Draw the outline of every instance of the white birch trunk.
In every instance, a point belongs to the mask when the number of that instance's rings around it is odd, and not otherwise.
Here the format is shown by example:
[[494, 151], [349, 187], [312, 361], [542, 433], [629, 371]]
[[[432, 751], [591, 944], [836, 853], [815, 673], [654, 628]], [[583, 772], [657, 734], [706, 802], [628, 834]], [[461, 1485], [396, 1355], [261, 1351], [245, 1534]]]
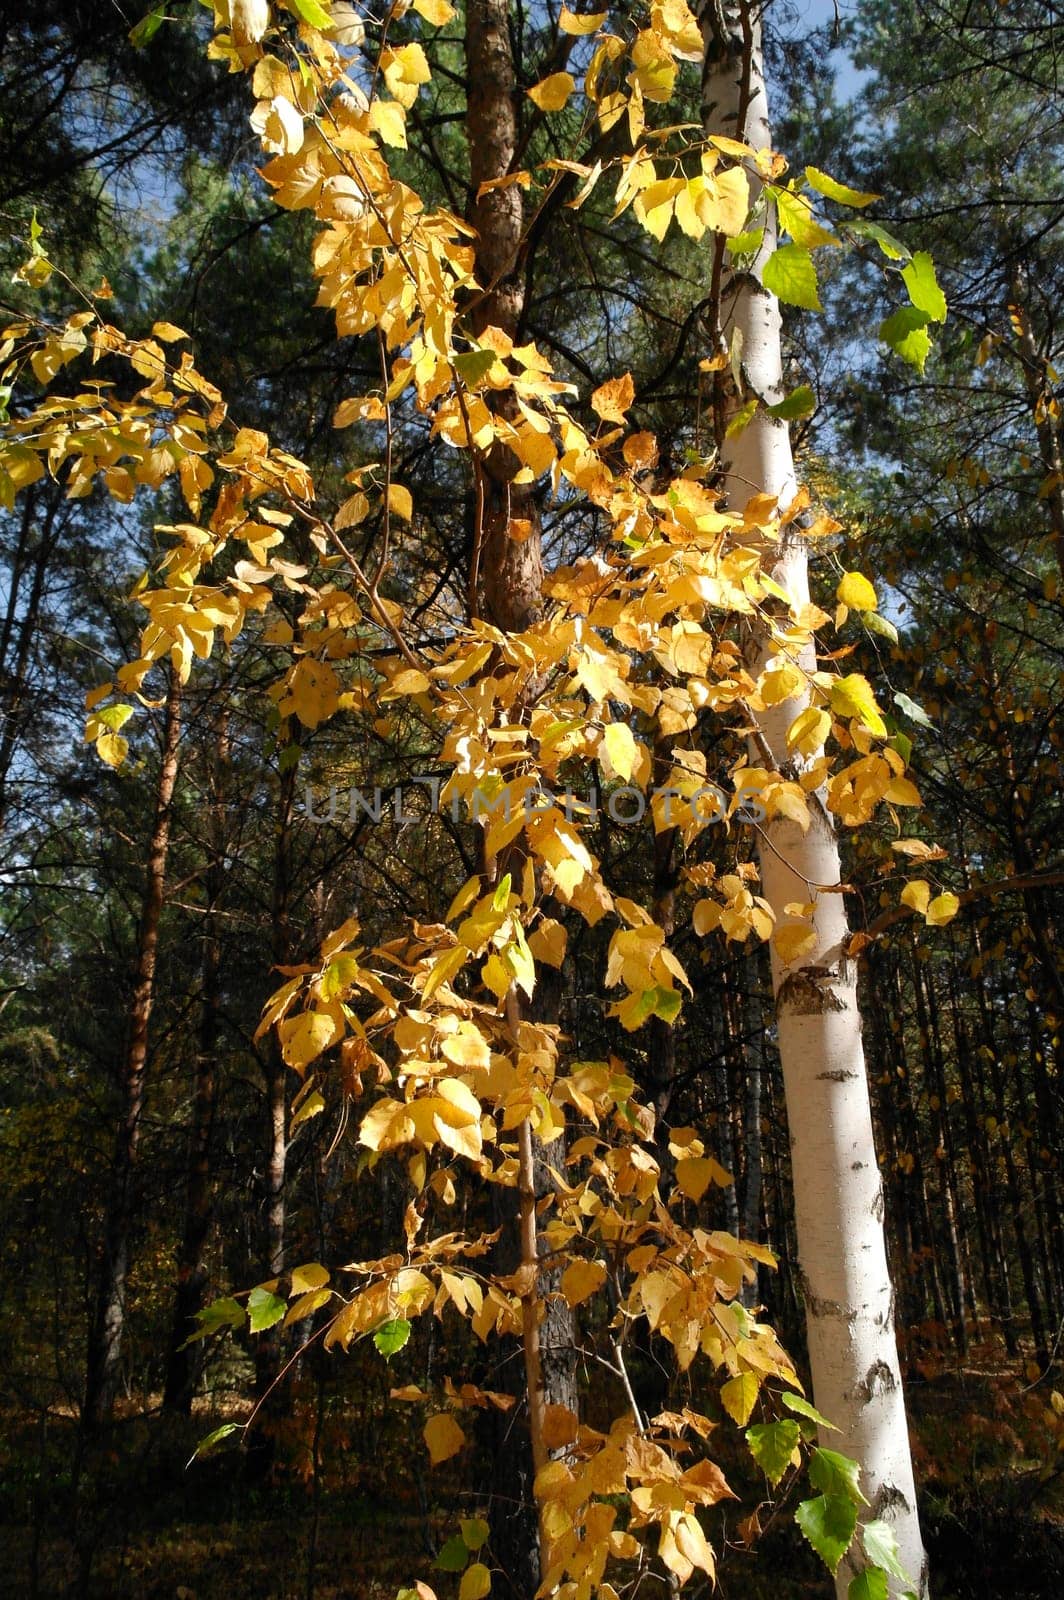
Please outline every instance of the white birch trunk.
[[[816, 948], [788, 969], [772, 957], [779, 1041], [790, 1132], [797, 1232], [815, 1405], [841, 1429], [820, 1441], [859, 1462], [871, 1517], [882, 1517], [894, 1527], [904, 1565], [922, 1596], [927, 1590], [883, 1230], [883, 1193], [874, 1143], [854, 967], [844, 956], [848, 935], [843, 896], [831, 893], [816, 897]], [[752, 6], [708, 3], [702, 13], [707, 48], [703, 95], [704, 131], [738, 137], [758, 149], [772, 144], [761, 55], [760, 21]], [[735, 329], [742, 337], [743, 401], [755, 394], [771, 404], [783, 397], [779, 302], [757, 282], [762, 264], [775, 245], [773, 216], [752, 274], [721, 274], [720, 323], [729, 347]], [[840, 883], [839, 851], [831, 819], [816, 804], [808, 833], [783, 818], [765, 824], [760, 853], [763, 892], [781, 921], [785, 904], [813, 900], [810, 888]], [[784, 508], [798, 490], [787, 427], [760, 410], [744, 431], [724, 444], [726, 488], [731, 506], [740, 509], [755, 492], [776, 495]], [[785, 733], [806, 702], [797, 698], [759, 717], [763, 745], [754, 762], [762, 766], [766, 745], [776, 766], [795, 775]], [[808, 598], [808, 554], [800, 533], [793, 530], [779, 547], [772, 574], [799, 604]], [[837, 1581], [841, 1600], [853, 1574], [843, 1563]], [[815, 669], [812, 651], [802, 665]]]

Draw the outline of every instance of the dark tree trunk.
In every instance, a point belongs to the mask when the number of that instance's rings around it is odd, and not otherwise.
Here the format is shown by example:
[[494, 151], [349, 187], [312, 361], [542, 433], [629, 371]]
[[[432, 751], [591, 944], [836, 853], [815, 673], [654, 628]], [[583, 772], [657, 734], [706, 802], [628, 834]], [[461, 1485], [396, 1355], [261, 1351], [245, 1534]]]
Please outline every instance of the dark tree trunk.
[[171, 810], [179, 759], [181, 690], [177, 674], [172, 673], [166, 706], [166, 719], [136, 953], [135, 981], [128, 1019], [127, 1042], [121, 1070], [120, 1085], [123, 1107], [113, 1156], [98, 1293], [89, 1344], [83, 1419], [89, 1430], [97, 1428], [109, 1417], [116, 1394], [126, 1313], [126, 1292], [132, 1233], [136, 1212], [134, 1185], [148, 1060], [148, 1029], [154, 998], [156, 961], [171, 824]]
[[190, 1124], [184, 1229], [178, 1255], [178, 1277], [163, 1402], [165, 1409], [188, 1415], [191, 1410], [199, 1368], [198, 1354], [200, 1347], [187, 1344], [197, 1315], [204, 1305], [208, 1278], [204, 1257], [211, 1222], [212, 1200], [211, 1146], [218, 1086], [217, 1054], [220, 1031], [222, 948], [218, 916], [225, 883], [225, 772], [228, 761], [228, 739], [224, 717], [219, 730], [212, 776], [209, 827], [210, 864], [205, 877], [206, 901], [199, 1026]]

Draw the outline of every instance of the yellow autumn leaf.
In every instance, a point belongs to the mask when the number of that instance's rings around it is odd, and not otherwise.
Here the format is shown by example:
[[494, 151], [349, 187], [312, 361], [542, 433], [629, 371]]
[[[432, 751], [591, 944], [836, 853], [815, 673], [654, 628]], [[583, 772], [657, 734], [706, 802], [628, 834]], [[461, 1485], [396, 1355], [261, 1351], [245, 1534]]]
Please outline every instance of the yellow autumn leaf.
[[403, 668], [391, 678], [388, 692], [380, 696], [381, 700], [423, 693], [431, 687], [431, 681], [425, 673], [415, 668]]
[[420, 86], [430, 81], [431, 73], [426, 56], [420, 44], [412, 42], [397, 48], [387, 48], [382, 51], [380, 58], [381, 69], [390, 93], [397, 102], [407, 108], [412, 107], [417, 98]]
[[908, 806], [919, 807], [922, 803], [921, 797], [917, 788], [911, 780], [901, 777], [894, 777], [887, 788], [884, 797], [887, 801], [895, 805], [904, 807]]
[[930, 899], [930, 888], [927, 882], [921, 879], [910, 880], [903, 890], [900, 898], [902, 904], [909, 907], [919, 914], [923, 914], [927, 909]]
[[289, 679], [287, 696], [279, 706], [283, 715], [293, 711], [304, 726], [314, 729], [337, 710], [340, 686], [336, 671], [326, 662], [320, 662], [311, 657], [303, 657], [295, 667]]
[[306, 1292], [293, 1301], [284, 1320], [286, 1327], [305, 1319], [313, 1314], [332, 1299], [332, 1291], [324, 1287]]
[[306, 1011], [293, 1018], [287, 1018], [277, 1026], [284, 1061], [296, 1071], [303, 1072], [308, 1065], [343, 1036], [344, 1026], [330, 1012]]
[[413, 9], [427, 21], [432, 26], [441, 27], [446, 25], [456, 15], [454, 7], [449, 4], [447, 0], [413, 0]]
[[715, 1572], [715, 1558], [697, 1519], [692, 1512], [684, 1512], [678, 1518], [675, 1531], [676, 1542], [680, 1552], [692, 1565], [704, 1571], [712, 1578]]
[[534, 959], [556, 968], [560, 968], [564, 961], [567, 943], [567, 932], [564, 926], [555, 920], [547, 918], [541, 921], [528, 939], [529, 949]]
[[578, 14], [563, 6], [558, 25], [561, 31], [574, 36], [590, 35], [598, 30], [606, 20], [608, 11], [585, 14]]
[[174, 324], [166, 321], [156, 321], [152, 327], [152, 333], [158, 339], [164, 342], [174, 342], [188, 339], [190, 336], [185, 330]]
[[717, 927], [720, 923], [724, 908], [717, 902], [704, 897], [696, 903], [693, 912], [693, 923], [697, 936], [702, 937]]
[[619, 377], [609, 380], [593, 392], [590, 398], [590, 404], [598, 416], [604, 420], [617, 423], [623, 423], [627, 412], [634, 402], [635, 395], [634, 384], [631, 373], [626, 373]]
[[405, 126], [405, 113], [402, 105], [395, 101], [386, 101], [375, 98], [371, 103], [369, 112], [371, 129], [377, 133], [383, 143], [393, 147], [404, 149], [408, 148]]
[[609, 766], [614, 774], [625, 782], [631, 779], [638, 753], [638, 748], [630, 728], [624, 723], [611, 723], [604, 732], [600, 747], [600, 755], [604, 752]]
[[836, 593], [838, 600], [852, 610], [861, 611], [875, 611], [879, 608], [876, 593], [868, 579], [858, 572], [852, 571], [845, 574], [838, 585]]
[[576, 87], [575, 78], [569, 73], [564, 71], [550, 75], [527, 91], [529, 97], [542, 112], [554, 112], [563, 109]]
[[444, 1038], [440, 1048], [445, 1058], [453, 1064], [464, 1068], [485, 1069], [490, 1065], [490, 1050], [486, 1041], [474, 1023], [465, 1021], [460, 1023], [456, 1032]]
[[434, 1466], [456, 1455], [466, 1444], [466, 1438], [462, 1430], [449, 1413], [443, 1412], [430, 1417], [423, 1428], [423, 1435], [430, 1454], [431, 1464]]
[[712, 1182], [726, 1188], [732, 1181], [731, 1177], [723, 1166], [712, 1157], [682, 1159], [676, 1163], [675, 1173], [677, 1185], [685, 1196], [696, 1202], [700, 1200]]
[[121, 735], [110, 731], [101, 733], [96, 742], [97, 753], [104, 762], [113, 768], [117, 768], [121, 766], [128, 752], [128, 741]]
[[311, 1262], [293, 1269], [291, 1275], [291, 1296], [297, 1295], [321, 1288], [330, 1281], [330, 1273], [321, 1263]]
[[892, 850], [911, 858], [924, 861], [944, 859], [946, 852], [939, 846], [930, 846], [923, 840], [911, 838], [894, 841], [891, 846]]
[[463, 1574], [459, 1591], [459, 1600], [483, 1600], [491, 1591], [491, 1575], [489, 1569], [480, 1561], [469, 1566]]
[[740, 1427], [745, 1427], [756, 1402], [760, 1387], [758, 1378], [751, 1372], [742, 1372], [723, 1384], [720, 1393], [721, 1402], [727, 1412]]
[[320, 1092], [314, 1090], [293, 1114], [290, 1123], [290, 1128], [293, 1129], [325, 1111], [325, 1101]]
[[961, 906], [958, 897], [950, 891], [936, 897], [926, 909], [925, 918], [928, 925], [938, 927], [946, 925], [955, 917]]
[[822, 747], [831, 729], [831, 718], [829, 712], [809, 706], [795, 718], [788, 729], [787, 738], [788, 748], [810, 757], [816, 755]]
[[607, 1275], [606, 1267], [601, 1262], [578, 1260], [570, 1263], [563, 1272], [560, 1282], [560, 1291], [570, 1306], [574, 1307], [586, 1300], [604, 1283]]
[[862, 674], [854, 673], [836, 679], [831, 688], [831, 707], [836, 714], [849, 717], [877, 736], [885, 736], [886, 727], [876, 706], [874, 693], [867, 679]]
[[817, 939], [816, 931], [805, 922], [795, 922], [777, 926], [772, 936], [772, 943], [781, 960], [787, 965], [792, 964], [811, 952], [816, 947]]
[[391, 512], [406, 520], [411, 520], [413, 513], [413, 500], [409, 489], [399, 484], [392, 483], [388, 485], [387, 496], [387, 503]]

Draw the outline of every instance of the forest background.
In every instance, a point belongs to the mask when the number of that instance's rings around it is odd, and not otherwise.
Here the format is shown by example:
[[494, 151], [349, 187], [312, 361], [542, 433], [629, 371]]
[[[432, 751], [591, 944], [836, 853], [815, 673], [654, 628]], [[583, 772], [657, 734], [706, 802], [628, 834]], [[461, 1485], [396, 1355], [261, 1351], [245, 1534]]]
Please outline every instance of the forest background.
[[[155, 513], [38, 482], [5, 513], [0, 528], [0, 1020], [3, 1454], [0, 1514], [17, 1594], [391, 1594], [420, 1574], [448, 1593], [439, 1562], [460, 1516], [480, 1515], [493, 1438], [430, 1471], [414, 1420], [388, 1391], [464, 1368], [494, 1386], [467, 1330], [427, 1318], [388, 1361], [371, 1340], [331, 1354], [313, 1346], [274, 1389], [301, 1331], [217, 1332], [187, 1346], [195, 1314], [287, 1265], [375, 1258], [401, 1233], [404, 1199], [343, 1130], [360, 1083], [313, 1110], [258, 1023], [276, 963], [302, 960], [355, 908], [374, 941], [435, 895], [469, 845], [445, 817], [374, 826], [308, 814], [305, 788], [411, 781], [419, 753], [386, 735], [361, 766], [330, 727], [284, 732], [266, 694], [284, 647], [269, 636], [198, 665], [184, 700], [138, 711], [135, 765], [111, 771], [82, 740], [85, 695], [139, 648], [133, 585], [157, 557]], [[863, 953], [862, 996], [897, 1314], [928, 1548], [941, 1596], [1060, 1593], [1060, 1418], [1052, 1390], [1064, 1314], [1061, 1200], [1060, 591], [1064, 536], [1058, 383], [1063, 173], [1059, 74], [1064, 22], [1051, 4], [874, 4], [803, 9], [777, 0], [764, 14], [778, 148], [880, 198], [869, 214], [911, 249], [930, 250], [951, 311], [921, 372], [876, 345], [883, 284], [863, 257], [821, 264], [822, 315], [788, 317], [788, 384], [810, 386], [816, 407], [791, 425], [802, 478], [844, 530], [825, 549], [820, 598], [833, 597], [838, 566], [875, 573], [897, 639], [851, 624], [854, 667], [888, 688], [926, 806], [906, 831], [945, 851], [933, 874], [962, 904], [947, 930], [892, 921]], [[368, 353], [314, 308], [307, 216], [278, 210], [254, 171], [262, 156], [239, 89], [206, 57], [195, 5], [156, 28], [129, 4], [44, 4], [4, 23], [0, 171], [5, 285], [22, 264], [34, 217], [53, 261], [77, 283], [113, 286], [113, 319], [137, 333], [164, 317], [192, 334], [198, 364], [257, 426], [336, 485], [353, 464], [332, 425], [337, 405], [375, 380]], [[760, 1273], [755, 1297], [800, 1363], [803, 1335], [787, 1139], [765, 949], [701, 940], [677, 946], [697, 980], [675, 1043], [668, 1121], [695, 1128], [733, 1180], [700, 1199], [705, 1222], [771, 1247], [780, 1266]], [[633, 373], [638, 418], [681, 457], [698, 371], [705, 256], [690, 240], [609, 231], [607, 199], [594, 198], [529, 259], [526, 330], [579, 385], [607, 362]], [[412, 437], [400, 463], [420, 517], [395, 583], [427, 617], [461, 561], [470, 505], [433, 475], [424, 442]], [[718, 1580], [722, 1594], [825, 1594], [829, 1585], [787, 1518], [774, 1517], [759, 1540], [730, 1533]], [[130, 1250], [118, 1393], [86, 1409], [87, 1360], [118, 1183]], [[467, 214], [461, 73], [453, 69], [418, 113], [417, 184]], [[148, 888], [162, 891], [135, 1175], [116, 1172]], [[592, 982], [595, 949], [575, 947], [560, 975], [560, 1021], [583, 1057], [608, 1055], [618, 1035]], [[857, 930], [893, 913], [897, 895], [877, 883], [893, 837], [887, 825], [844, 839]], [[206, 1433], [247, 1414], [263, 1397], [257, 1448], [186, 1463]], [[682, 1403], [685, 1382], [649, 1348], [632, 1373], [643, 1406]], [[608, 845], [634, 884], [654, 877], [646, 836], [614, 829]], [[552, 561], [594, 544], [591, 510], [557, 526]], [[518, 69], [522, 89], [546, 75], [547, 25]], [[158, 875], [160, 795], [166, 797], [165, 875]]]

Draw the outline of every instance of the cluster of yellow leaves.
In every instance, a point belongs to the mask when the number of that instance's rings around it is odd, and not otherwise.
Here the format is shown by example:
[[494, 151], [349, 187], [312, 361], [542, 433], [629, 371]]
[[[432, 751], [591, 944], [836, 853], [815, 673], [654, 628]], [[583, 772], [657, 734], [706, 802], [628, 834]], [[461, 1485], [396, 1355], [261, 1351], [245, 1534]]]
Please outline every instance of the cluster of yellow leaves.
[[[809, 499], [722, 509], [707, 461], [659, 477], [656, 440], [629, 421], [637, 399], [630, 373], [601, 384], [578, 415], [545, 355], [490, 325], [472, 336], [467, 309], [478, 293], [469, 225], [424, 203], [389, 171], [387, 149], [406, 146], [406, 118], [431, 74], [419, 42], [389, 43], [368, 79], [357, 64], [363, 26], [354, 6], [290, 0], [287, 20], [264, 0], [215, 0], [215, 57], [250, 75], [267, 179], [278, 205], [317, 217], [314, 268], [341, 335], [378, 335], [387, 365], [379, 392], [343, 400], [335, 426], [390, 426], [390, 408], [408, 388], [435, 438], [478, 459], [501, 443], [517, 457], [519, 484], [549, 476], [555, 496], [589, 501], [612, 532], [611, 550], [555, 572], [546, 586], [547, 616], [516, 636], [474, 619], [445, 647], [413, 652], [398, 605], [381, 597], [346, 549], [345, 534], [371, 517], [415, 519], [412, 493], [371, 464], [348, 475], [352, 493], [326, 517], [306, 467], [256, 430], [231, 427], [219, 392], [170, 346], [186, 336], [166, 322], [131, 341], [90, 310], [55, 328], [27, 321], [6, 330], [0, 357], [5, 384], [28, 372], [46, 387], [85, 356], [108, 373], [5, 423], [0, 441], [0, 502], [49, 472], [80, 497], [99, 481], [120, 502], [176, 477], [192, 520], [161, 529], [171, 542], [154, 587], [142, 584], [142, 654], [91, 697], [87, 734], [111, 766], [126, 757], [125, 725], [151, 665], [169, 657], [181, 678], [282, 593], [298, 602], [263, 633], [291, 662], [272, 692], [279, 715], [309, 729], [372, 704], [382, 737], [399, 711], [417, 720], [448, 773], [440, 798], [480, 826], [489, 860], [520, 841], [514, 880], [466, 883], [441, 924], [423, 925], [368, 953], [352, 920], [324, 941], [318, 961], [288, 969], [262, 1020], [302, 1080], [292, 1122], [323, 1114], [333, 1060], [346, 1098], [360, 1103], [357, 1135], [371, 1166], [392, 1153], [404, 1160], [413, 1195], [403, 1253], [349, 1268], [357, 1281], [331, 1322], [326, 1343], [343, 1347], [394, 1320], [447, 1311], [465, 1318], [479, 1338], [517, 1331], [530, 1296], [541, 1308], [534, 1264], [503, 1278], [470, 1266], [488, 1245], [450, 1232], [421, 1239], [424, 1216], [454, 1203], [456, 1161], [493, 1184], [517, 1183], [517, 1130], [527, 1123], [555, 1159], [538, 1227], [559, 1269], [557, 1292], [576, 1309], [612, 1280], [617, 1308], [610, 1332], [618, 1351], [636, 1318], [672, 1345], [684, 1371], [700, 1356], [724, 1376], [724, 1409], [744, 1425], [767, 1378], [795, 1382], [774, 1336], [742, 1310], [738, 1292], [767, 1253], [696, 1225], [708, 1187], [730, 1181], [690, 1128], [672, 1131], [673, 1181], [663, 1189], [652, 1122], [620, 1060], [562, 1063], [557, 1029], [507, 1014], [510, 993], [534, 994], [537, 963], [563, 964], [567, 937], [559, 906], [592, 924], [613, 916], [605, 986], [625, 991], [611, 1009], [626, 1030], [677, 1017], [690, 982], [650, 912], [612, 890], [588, 841], [595, 811], [554, 793], [597, 771], [659, 829], [678, 828], [686, 847], [756, 802], [761, 826], [808, 828], [818, 804], [858, 827], [880, 806], [920, 803], [865, 677], [810, 667], [827, 613], [787, 594], [771, 573], [772, 551]], [[635, 1559], [650, 1528], [661, 1560], [681, 1583], [715, 1565], [696, 1512], [731, 1492], [705, 1454], [685, 1469], [679, 1460], [711, 1427], [695, 1412], [619, 1422], [605, 1435], [558, 1414], [549, 1419], [555, 1458], [537, 1483], [558, 1594], [611, 1594], [606, 1563]], [[684, 0], [656, 0], [631, 45], [602, 30], [607, 14], [562, 13], [562, 31], [592, 38], [583, 87], [603, 131], [628, 115], [632, 152], [618, 159], [617, 202], [659, 240], [674, 220], [688, 236], [744, 234], [753, 174], [766, 183], [796, 252], [833, 242], [795, 185], [780, 186], [778, 158], [722, 138], [699, 147], [695, 172], [646, 133], [645, 105], [669, 100], [680, 61], [700, 58], [699, 27]], [[813, 949], [815, 903], [788, 906], [778, 927], [749, 863], [689, 868], [696, 932], [769, 939], [786, 963]], [[432, 1462], [448, 1460], [465, 1442], [453, 1411], [499, 1399], [453, 1391], [424, 1427]], [[788, 768], [753, 767], [744, 748], [753, 712], [787, 717]], [[696, 734], [706, 712], [734, 732], [730, 799], [714, 784]], [[838, 585], [839, 611], [875, 612], [875, 590], [851, 572]], [[561, 109], [577, 82], [563, 71], [531, 91], [541, 111]], [[547, 162], [548, 183], [582, 177], [581, 205], [604, 168]], [[304, 1288], [286, 1316], [309, 1316], [337, 1293], [326, 1279]], [[906, 904], [943, 923], [950, 900], [912, 883]], [[754, 667], [733, 633], [755, 622], [767, 647]], [[454, 15], [446, 0], [414, 0], [414, 10], [433, 27]], [[305, 531], [315, 565], [281, 553], [295, 526]], [[826, 178], [805, 175], [814, 192], [859, 203]], [[624, 1530], [609, 1499], [622, 1493], [632, 1508]], [[23, 281], [41, 278], [38, 241]]]
[[[455, 1155], [474, 1164], [482, 1180], [509, 1186], [517, 1181], [515, 1130], [529, 1120], [553, 1157], [553, 1191], [540, 1206], [538, 1229], [551, 1258], [556, 1292], [575, 1310], [614, 1278], [618, 1308], [611, 1333], [617, 1352], [639, 1318], [674, 1347], [681, 1371], [701, 1355], [723, 1376], [722, 1403], [744, 1425], [766, 1380], [795, 1387], [794, 1371], [771, 1331], [746, 1313], [738, 1296], [759, 1262], [773, 1264], [769, 1251], [683, 1220], [712, 1186], [731, 1182], [692, 1128], [675, 1128], [667, 1139], [675, 1173], [667, 1200], [653, 1146], [654, 1122], [618, 1061], [579, 1062], [559, 1072], [557, 1029], [503, 1016], [497, 1007], [460, 997], [438, 965], [448, 930], [416, 928], [414, 937], [365, 953], [354, 921], [324, 943], [320, 963], [295, 970], [267, 1013], [265, 1025], [279, 1024], [287, 1057], [303, 1068], [305, 1054], [350, 1048], [364, 1066], [372, 1059], [388, 1089], [361, 1115], [359, 1138], [375, 1162], [387, 1150], [404, 1152], [414, 1193], [450, 1205], [457, 1195], [448, 1165]], [[698, 1570], [712, 1576], [715, 1560], [696, 1513], [732, 1492], [704, 1449], [712, 1424], [695, 1410], [663, 1414], [648, 1424], [631, 1415], [601, 1434], [558, 1406], [547, 1414], [547, 1443], [554, 1457], [535, 1485], [551, 1556], [543, 1593], [610, 1595], [605, 1569], [640, 1557], [649, 1531], [653, 1550], [682, 1584]], [[406, 1213], [406, 1252], [344, 1269], [359, 1281], [330, 1324], [325, 1343], [344, 1347], [399, 1318], [457, 1313], [480, 1339], [520, 1330], [522, 1302], [535, 1293], [537, 1268], [528, 1262], [507, 1277], [483, 1270], [490, 1240], [447, 1232], [423, 1238], [426, 1198], [413, 1200]], [[423, 1435], [434, 1466], [464, 1448], [466, 1436], [454, 1413], [465, 1405], [506, 1404], [503, 1396], [446, 1388], [447, 1407], [427, 1419]], [[470, 951], [513, 919], [509, 885], [501, 892], [471, 899], [468, 885], [451, 909]], [[628, 962], [651, 963], [662, 953], [660, 929], [654, 939], [614, 937], [610, 960], [621, 978]], [[427, 1402], [430, 1396], [410, 1385], [395, 1392], [398, 1399]], [[629, 1497], [630, 1511], [622, 1530], [613, 1496]], [[597, 1131], [563, 1140], [567, 1122]], [[314, 1010], [291, 1014], [299, 994], [314, 1001]], [[360, 999], [373, 1008], [360, 1020], [353, 1006]], [[635, 916], [631, 934], [643, 935], [647, 924]], [[699, 1458], [683, 1468], [682, 1457], [694, 1450]]]

